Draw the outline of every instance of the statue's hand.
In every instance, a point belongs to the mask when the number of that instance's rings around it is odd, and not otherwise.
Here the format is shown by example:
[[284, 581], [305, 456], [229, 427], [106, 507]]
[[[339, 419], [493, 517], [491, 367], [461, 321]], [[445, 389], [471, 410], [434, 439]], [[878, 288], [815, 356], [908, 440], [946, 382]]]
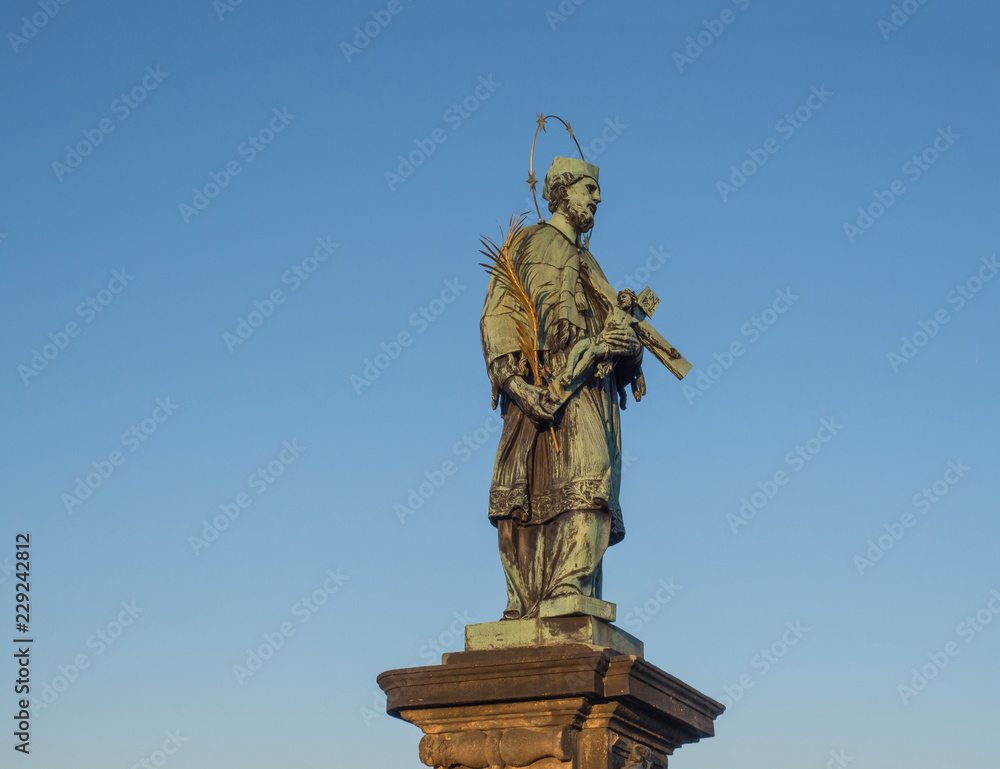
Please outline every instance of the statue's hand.
[[646, 385], [643, 373], [640, 370], [632, 384], [632, 393], [636, 402], [639, 402], [646, 393]]
[[630, 325], [623, 328], [607, 328], [601, 335], [601, 340], [607, 347], [610, 354], [616, 357], [634, 357], [638, 355], [642, 348], [637, 336]]
[[558, 405], [550, 399], [550, 394], [547, 388], [539, 387], [528, 384], [523, 378], [514, 376], [510, 379], [507, 386], [508, 393], [517, 406], [534, 422], [540, 426], [544, 426], [552, 420]]

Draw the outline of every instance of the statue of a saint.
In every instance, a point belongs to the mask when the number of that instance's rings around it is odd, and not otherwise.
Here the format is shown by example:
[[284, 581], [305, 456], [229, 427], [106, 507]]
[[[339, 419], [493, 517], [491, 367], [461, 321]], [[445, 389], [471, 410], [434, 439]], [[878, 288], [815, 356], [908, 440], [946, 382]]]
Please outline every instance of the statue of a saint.
[[597, 167], [578, 159], [557, 157], [546, 174], [542, 190], [552, 216], [546, 223], [522, 228], [510, 248], [530, 265], [535, 285], [546, 289], [539, 294], [545, 331], [538, 344], [539, 366], [556, 383], [576, 382], [564, 399], [553, 398], [549, 383], [535, 381], [518, 340], [516, 308], [510, 293], [494, 275], [489, 283], [481, 321], [482, 348], [493, 389], [493, 405], [501, 408], [504, 424], [496, 457], [489, 499], [489, 517], [498, 530], [501, 559], [507, 582], [508, 601], [503, 619], [537, 618], [541, 601], [568, 596], [601, 597], [601, 562], [606, 549], [625, 537], [619, 500], [621, 462], [619, 399], [623, 408], [628, 385], [637, 401], [646, 391], [641, 369], [643, 348], [629, 319], [636, 295], [619, 297], [618, 308], [607, 301], [615, 293], [580, 236], [590, 231], [601, 199]]

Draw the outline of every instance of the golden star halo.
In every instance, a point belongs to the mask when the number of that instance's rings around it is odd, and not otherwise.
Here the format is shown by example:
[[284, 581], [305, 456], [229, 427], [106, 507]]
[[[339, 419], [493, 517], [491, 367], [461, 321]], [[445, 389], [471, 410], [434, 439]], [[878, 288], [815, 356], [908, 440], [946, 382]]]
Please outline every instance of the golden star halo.
[[546, 132], [546, 122], [550, 119], [555, 119], [562, 123], [573, 140], [580, 154], [580, 158], [586, 162], [581, 148], [569, 123], [556, 115], [543, 116], [542, 112], [537, 113], [536, 128], [533, 137], [529, 161], [529, 175], [526, 181], [528, 183], [539, 219], [539, 224], [544, 223], [537, 201], [536, 190], [537, 180], [533, 172], [533, 158], [535, 145], [539, 130]]

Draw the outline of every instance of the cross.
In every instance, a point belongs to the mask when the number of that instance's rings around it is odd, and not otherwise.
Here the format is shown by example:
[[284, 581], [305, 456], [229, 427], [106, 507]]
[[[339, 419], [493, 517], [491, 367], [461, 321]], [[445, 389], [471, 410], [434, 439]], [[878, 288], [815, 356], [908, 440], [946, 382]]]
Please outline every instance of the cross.
[[[647, 285], [638, 296], [638, 303], [633, 312], [636, 321], [633, 325], [637, 338], [643, 346], [680, 380], [691, 370], [692, 366], [646, 319], [653, 315], [660, 301], [654, 292]], [[617, 304], [618, 294], [601, 274], [593, 272], [585, 262], [581, 264], [580, 274], [592, 294], [603, 307], [605, 314], [609, 314]], [[568, 401], [569, 397], [586, 381], [590, 374], [589, 370], [572, 374], [568, 372], [552, 378], [548, 384], [551, 400], [560, 406]]]
[[[639, 293], [639, 305], [635, 311], [638, 322], [633, 326], [641, 344], [668, 369], [678, 380], [683, 379], [693, 366], [645, 319], [653, 315], [660, 301], [654, 292], [648, 286]], [[617, 293], [603, 277], [594, 273], [583, 264], [580, 272], [590, 284], [608, 311], [616, 305]]]

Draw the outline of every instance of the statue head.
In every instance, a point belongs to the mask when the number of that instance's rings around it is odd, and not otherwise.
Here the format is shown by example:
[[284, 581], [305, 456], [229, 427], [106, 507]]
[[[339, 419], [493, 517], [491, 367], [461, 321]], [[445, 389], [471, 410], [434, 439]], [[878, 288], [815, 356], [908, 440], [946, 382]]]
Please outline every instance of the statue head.
[[627, 314], [632, 315], [638, 305], [638, 295], [631, 289], [623, 289], [617, 293], [617, 306]]
[[580, 233], [588, 232], [592, 227], [597, 206], [601, 201], [600, 190], [598, 180], [599, 168], [583, 161], [569, 158], [556, 157], [546, 175], [543, 186], [543, 198], [548, 201], [548, 208], [551, 213], [562, 213], [573, 227]]

